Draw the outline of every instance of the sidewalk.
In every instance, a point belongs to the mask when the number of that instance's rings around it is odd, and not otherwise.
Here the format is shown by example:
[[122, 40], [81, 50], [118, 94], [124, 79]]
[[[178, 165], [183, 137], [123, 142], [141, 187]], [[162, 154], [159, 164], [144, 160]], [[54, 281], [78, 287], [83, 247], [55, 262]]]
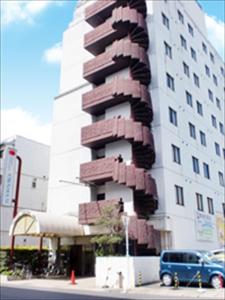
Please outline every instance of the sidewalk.
[[225, 289], [221, 289], [217, 290], [210, 288], [203, 288], [202, 291], [199, 291], [198, 287], [181, 287], [177, 290], [175, 290], [171, 287], [164, 287], [160, 286], [160, 283], [156, 283], [140, 287], [137, 287], [124, 294], [122, 290], [116, 289], [107, 289], [99, 288], [95, 287], [95, 280], [94, 276], [89, 278], [78, 278], [76, 281], [76, 285], [72, 285], [69, 280], [38, 279], [23, 280], [13, 281], [9, 281], [3, 282], [1, 279], [1, 284], [9, 287], [22, 288], [44, 290], [51, 290], [71, 293], [76, 292], [81, 292], [84, 294], [92, 293], [100, 295], [104, 295], [107, 299], [107, 296], [112, 296], [125, 299], [129, 297], [135, 299], [148, 299], [148, 295], [157, 297], [186, 298], [214, 299], [212, 300], [220, 299], [224, 299]]

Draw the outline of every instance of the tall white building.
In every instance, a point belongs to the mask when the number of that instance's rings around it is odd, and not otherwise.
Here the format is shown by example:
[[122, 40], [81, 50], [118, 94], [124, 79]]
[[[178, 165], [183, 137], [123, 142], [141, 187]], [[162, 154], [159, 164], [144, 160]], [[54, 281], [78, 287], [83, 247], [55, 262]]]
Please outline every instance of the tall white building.
[[187, 248], [214, 249], [224, 243], [224, 218], [225, 214], [224, 191], [224, 63], [208, 40], [203, 11], [196, 1], [109, 0], [105, 1], [80, 1], [74, 14], [74, 18], [63, 36], [63, 52], [61, 66], [60, 91], [54, 102], [53, 133], [50, 164], [50, 176], [47, 213], [74, 216], [83, 226], [83, 233], [61, 240], [61, 244], [71, 245], [78, 259], [85, 257], [93, 249], [89, 242], [91, 235], [95, 233], [94, 221], [99, 214], [99, 207], [108, 203], [124, 202], [124, 211], [130, 216], [130, 252], [135, 255], [146, 255], [157, 252], [165, 248]]
[[[18, 209], [18, 213], [29, 210], [40, 211], [46, 211], [49, 168], [49, 153], [50, 147], [47, 145], [17, 135], [6, 140], [1, 144], [1, 148], [3, 151], [3, 157], [1, 160], [1, 199], [0, 205], [1, 219], [1, 238], [0, 240], [1, 246], [10, 246], [11, 239], [9, 235], [9, 231], [13, 218], [14, 201], [8, 202], [3, 198], [3, 192], [4, 188], [2, 185], [5, 181], [4, 156], [4, 149], [9, 146], [16, 150], [16, 154], [21, 158], [22, 162], [19, 194]], [[39, 240], [25, 236], [16, 237], [15, 241], [15, 245], [25, 246], [27, 245], [38, 246]], [[16, 160], [16, 175], [14, 179], [13, 190], [13, 199], [15, 199], [16, 183], [18, 172], [18, 163]]]

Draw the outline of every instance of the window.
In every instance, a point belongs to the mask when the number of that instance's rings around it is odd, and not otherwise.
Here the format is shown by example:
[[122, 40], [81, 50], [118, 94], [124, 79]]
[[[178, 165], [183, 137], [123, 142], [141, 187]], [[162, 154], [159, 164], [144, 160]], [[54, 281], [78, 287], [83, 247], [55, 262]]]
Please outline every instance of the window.
[[215, 149], [216, 155], [221, 156], [220, 148], [219, 144], [215, 142]]
[[165, 26], [169, 29], [169, 20], [163, 12], [162, 14], [162, 21]]
[[204, 177], [208, 179], [210, 179], [209, 165], [205, 163], [203, 163], [203, 167]]
[[182, 13], [178, 10], [177, 12], [178, 14], [178, 18], [181, 23], [184, 24], [184, 17]]
[[195, 139], [196, 139], [196, 135], [195, 126], [191, 123], [189, 123], [189, 130], [190, 136]]
[[198, 101], [196, 101], [197, 109], [197, 113], [201, 115], [202, 117], [203, 115], [203, 108], [202, 104]]
[[218, 172], [219, 182], [220, 185], [224, 187], [225, 186], [224, 177], [223, 173], [222, 172]]
[[199, 77], [194, 73], [193, 72], [194, 84], [198, 87], [200, 87]]
[[164, 261], [162, 262], [177, 263], [184, 263], [184, 259], [185, 253], [177, 252], [166, 252], [163, 256], [162, 260]]
[[223, 75], [224, 77], [225, 73], [224, 68], [222, 66], [220, 69], [222, 77]]
[[169, 46], [164, 40], [165, 54], [165, 55], [172, 59], [172, 50], [171, 46]]
[[32, 188], [36, 188], [37, 184], [37, 179], [35, 177], [32, 181]]
[[181, 35], [180, 36], [181, 42], [181, 46], [185, 49], [187, 49], [187, 43], [185, 38]]
[[217, 128], [217, 124], [216, 117], [213, 115], [211, 115], [212, 126], [215, 128]]
[[193, 168], [194, 173], [199, 174], [200, 174], [199, 163], [199, 161], [196, 157], [192, 156], [192, 160]]
[[211, 102], [212, 101], [213, 103], [214, 99], [213, 94], [211, 90], [209, 88], [208, 91], [208, 96]]
[[214, 214], [213, 199], [208, 197], [207, 198], [208, 206], [208, 210], [209, 214]]
[[174, 79], [172, 76], [167, 73], [166, 74], [167, 81], [167, 85], [173, 92], [175, 90]]
[[179, 205], [184, 206], [184, 199], [183, 192], [183, 188], [177, 185], [175, 185], [176, 200], [176, 204]]
[[224, 135], [224, 126], [220, 121], [219, 124], [220, 133]]
[[196, 52], [192, 47], [191, 50], [191, 57], [196, 61], [197, 61], [197, 57]]
[[199, 211], [203, 211], [204, 210], [203, 205], [203, 196], [201, 194], [197, 193], [196, 194], [197, 208]]
[[219, 99], [217, 97], [216, 100], [216, 105], [219, 110], [221, 110], [221, 103]]
[[186, 92], [186, 100], [187, 104], [191, 106], [192, 108], [193, 105], [192, 96], [187, 90]]
[[177, 112], [171, 108], [169, 106], [169, 117], [170, 123], [171, 123], [176, 126], [177, 126]]
[[175, 162], [179, 164], [181, 164], [180, 151], [180, 150], [177, 146], [173, 145], [172, 146], [171, 144], [172, 148], [173, 162]]
[[213, 74], [213, 81], [216, 86], [218, 85], [217, 77]]
[[223, 148], [223, 157], [225, 160], [225, 148]]
[[194, 31], [192, 26], [188, 23], [188, 29], [189, 33], [193, 36], [194, 35]]
[[201, 145], [206, 146], [206, 136], [204, 132], [200, 131], [199, 130], [200, 138]]
[[207, 49], [206, 45], [202, 42], [202, 47], [203, 51], [207, 54]]
[[222, 203], [222, 208], [224, 219], [225, 217], [225, 203]]
[[100, 193], [98, 194], [97, 195], [97, 201], [105, 200], [105, 193]]
[[211, 52], [210, 54], [210, 58], [211, 62], [215, 63], [214, 62], [214, 56]]
[[183, 61], [183, 67], [184, 73], [187, 77], [191, 77], [190, 76], [189, 66], [184, 62]]
[[205, 72], [208, 77], [210, 77], [210, 70], [208, 66], [206, 64], [205, 67]]

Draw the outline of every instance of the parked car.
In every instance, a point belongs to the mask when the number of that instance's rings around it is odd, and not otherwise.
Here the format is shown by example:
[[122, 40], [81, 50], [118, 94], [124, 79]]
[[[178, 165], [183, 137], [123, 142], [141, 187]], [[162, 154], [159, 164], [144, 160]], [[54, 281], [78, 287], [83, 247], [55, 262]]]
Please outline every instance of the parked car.
[[160, 262], [160, 278], [165, 286], [171, 286], [176, 272], [180, 282], [191, 283], [197, 283], [200, 277], [196, 274], [201, 274], [201, 279], [202, 283], [210, 284], [215, 288], [219, 288], [221, 285], [221, 283], [224, 284], [225, 278], [225, 268], [223, 262], [216, 262], [216, 263], [209, 258], [210, 253], [206, 251], [194, 250], [166, 250], [161, 253]]
[[211, 253], [210, 259], [214, 262], [219, 262], [217, 261], [221, 262], [220, 261], [224, 263], [225, 265], [225, 248], [220, 248], [222, 249], [218, 249], [210, 251]]

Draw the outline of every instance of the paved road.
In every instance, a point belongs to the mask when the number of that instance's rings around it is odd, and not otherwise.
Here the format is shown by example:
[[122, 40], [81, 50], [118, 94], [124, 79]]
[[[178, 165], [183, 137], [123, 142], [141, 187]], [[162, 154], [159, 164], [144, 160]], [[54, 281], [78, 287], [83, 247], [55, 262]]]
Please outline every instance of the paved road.
[[[174, 299], [174, 297], [172, 298], [160, 296], [156, 297], [151, 295], [146, 296], [142, 295], [136, 296], [138, 295], [119, 295], [115, 297], [106, 294], [101, 296], [97, 295], [92, 295], [82, 294], [77, 291], [76, 293], [72, 293], [54, 292], [46, 290], [41, 290], [43, 291], [31, 289], [15, 288], [3, 286], [4, 287], [0, 287], [0, 299], [3, 300], [109, 300], [128, 299], [133, 300], [148, 299]], [[183, 298], [176, 298], [179, 299], [185, 299]]]

